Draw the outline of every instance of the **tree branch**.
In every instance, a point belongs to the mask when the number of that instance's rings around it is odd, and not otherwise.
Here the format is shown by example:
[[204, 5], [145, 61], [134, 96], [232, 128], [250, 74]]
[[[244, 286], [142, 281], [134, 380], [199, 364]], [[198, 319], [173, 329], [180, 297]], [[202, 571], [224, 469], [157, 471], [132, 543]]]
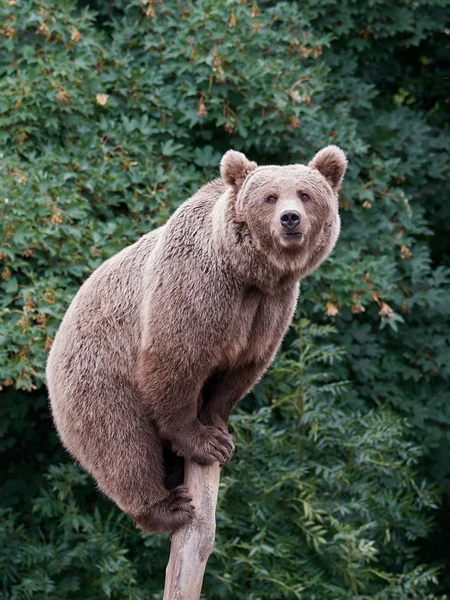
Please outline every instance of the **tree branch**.
[[198, 600], [200, 596], [205, 567], [213, 548], [215, 536], [215, 512], [216, 508], [220, 475], [220, 467], [218, 462], [208, 466], [201, 466], [193, 462], [186, 461], [185, 470], [185, 482], [187, 486], [195, 507], [195, 516], [192, 523], [174, 533], [172, 537], [170, 558], [166, 570], [164, 600]]

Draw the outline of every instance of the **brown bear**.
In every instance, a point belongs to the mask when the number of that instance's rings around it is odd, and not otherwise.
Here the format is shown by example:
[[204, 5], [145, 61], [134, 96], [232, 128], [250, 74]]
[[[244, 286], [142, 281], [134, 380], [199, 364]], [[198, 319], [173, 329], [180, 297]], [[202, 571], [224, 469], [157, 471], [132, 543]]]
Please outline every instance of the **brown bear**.
[[297, 300], [300, 280], [319, 266], [335, 246], [340, 228], [337, 194], [348, 163], [343, 152], [333, 145], [320, 150], [308, 165], [258, 166], [237, 151], [228, 151], [221, 160], [221, 177], [207, 184], [179, 207], [165, 225], [146, 235], [105, 262], [82, 285], [62, 321], [48, 358], [47, 379], [54, 420], [63, 443], [80, 464], [93, 475], [101, 489], [144, 530], [174, 531], [191, 520], [194, 510], [186, 488], [170, 478], [178, 467], [176, 456], [207, 464], [214, 461], [227, 462], [233, 454], [233, 441], [226, 428], [233, 405], [250, 390], [271, 362], [290, 323]]

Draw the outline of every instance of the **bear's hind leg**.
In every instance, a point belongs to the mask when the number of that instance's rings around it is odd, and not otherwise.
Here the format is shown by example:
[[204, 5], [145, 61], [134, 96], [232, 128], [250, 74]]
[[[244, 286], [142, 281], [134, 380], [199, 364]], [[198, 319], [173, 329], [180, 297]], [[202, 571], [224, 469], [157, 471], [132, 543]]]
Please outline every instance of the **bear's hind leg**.
[[[66, 415], [64, 440], [68, 448], [80, 461], [83, 467], [93, 475], [102, 491], [108, 496], [143, 529], [149, 531], [174, 531], [192, 520], [194, 508], [190, 502], [187, 489], [183, 486], [178, 486], [170, 490], [166, 487], [166, 473], [163, 451], [163, 443], [156, 428], [142, 408], [137, 402], [132, 390], [125, 386], [112, 388], [110, 384], [102, 387], [102, 402], [81, 402], [71, 404], [88, 406], [89, 410], [78, 410], [76, 414]], [[91, 398], [96, 397], [91, 387]]]
[[[137, 422], [130, 433], [126, 444], [122, 440], [117, 444], [112, 443], [111, 447], [115, 453], [110, 459], [109, 471], [116, 475], [112, 478], [104, 478], [103, 474], [96, 477], [101, 489], [115, 501], [144, 531], [174, 531], [190, 522], [194, 511], [186, 486], [178, 485], [169, 490], [166, 486], [166, 470], [164, 462], [163, 445], [154, 426], [147, 421], [146, 426]], [[113, 460], [117, 466], [116, 470], [112, 468]]]

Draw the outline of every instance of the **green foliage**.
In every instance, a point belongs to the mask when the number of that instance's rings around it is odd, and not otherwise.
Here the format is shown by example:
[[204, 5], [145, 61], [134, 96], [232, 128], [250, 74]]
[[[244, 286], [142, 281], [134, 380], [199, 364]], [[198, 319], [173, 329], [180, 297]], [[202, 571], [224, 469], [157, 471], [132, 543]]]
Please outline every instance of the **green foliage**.
[[[218, 527], [220, 534], [215, 564], [219, 563], [217, 577], [225, 571], [223, 598], [239, 597], [241, 581], [249, 581], [249, 598], [347, 598], [354, 595], [360, 598], [377, 598], [382, 591], [398, 598], [405, 580], [417, 576], [411, 554], [411, 542], [427, 534], [432, 522], [425, 512], [435, 505], [434, 494], [424, 483], [414, 482], [414, 470], [420, 451], [404, 439], [404, 426], [400, 419], [387, 411], [349, 411], [344, 398], [348, 392], [346, 382], [336, 381], [333, 376], [334, 363], [342, 357], [340, 349], [330, 344], [318, 344], [322, 335], [331, 333], [329, 327], [311, 325], [302, 320], [292, 328], [298, 336], [276, 362], [266, 389], [272, 405], [235, 418], [238, 453], [230, 475], [223, 478], [222, 502], [225, 514], [219, 513]], [[426, 590], [428, 582], [426, 576], [419, 584]], [[227, 514], [228, 505], [233, 506], [233, 513]], [[214, 579], [215, 594], [219, 586]]]
[[[225, 468], [221, 482], [216, 550], [209, 563], [204, 589], [205, 598], [320, 598], [401, 599], [410, 587], [416, 597], [438, 598], [428, 590], [436, 580], [436, 569], [416, 564], [412, 543], [427, 535], [433, 524], [429, 511], [436, 507], [436, 492], [414, 476], [421, 449], [405, 440], [403, 420], [386, 411], [350, 411], [344, 399], [349, 383], [335, 380], [332, 369], [343, 357], [342, 349], [321, 339], [331, 336], [335, 329], [301, 320], [293, 326], [291, 345], [278, 356], [267, 385], [256, 388], [254, 411], [238, 411], [232, 422], [238, 449], [234, 462]], [[81, 506], [90, 495], [88, 477], [71, 465], [51, 466], [24, 526], [11, 511], [4, 512], [1, 530], [5, 551], [0, 557], [6, 596], [13, 599], [40, 598], [78, 598], [88, 584], [91, 598], [160, 598], [168, 543], [165, 535], [144, 536], [144, 549], [138, 532], [127, 518], [116, 509]], [[133, 548], [136, 556], [124, 549]]]
[[448, 0], [354, 3], [203, 0], [199, 2], [10, 0], [0, 7], [0, 381], [0, 449], [7, 465], [0, 486], [3, 509], [0, 525], [0, 592], [7, 598], [82, 598], [89, 588], [89, 598], [160, 598], [168, 546], [165, 536], [143, 536], [103, 498], [62, 452], [50, 424], [43, 385], [46, 356], [61, 317], [80, 284], [101, 262], [145, 232], [161, 224], [194, 189], [217, 174], [221, 154], [231, 146], [266, 164], [309, 160], [320, 146], [336, 142], [348, 152], [350, 167], [341, 196], [342, 234], [333, 257], [303, 283], [299, 311], [277, 362], [232, 419], [239, 450], [222, 477], [217, 545], [205, 581], [205, 598], [375, 599], [436, 598], [450, 585], [438, 573], [450, 546], [443, 536], [431, 549], [426, 538], [436, 541], [436, 486], [449, 493], [450, 447], [449, 206], [448, 77], [449, 37], [444, 25], [450, 6]]

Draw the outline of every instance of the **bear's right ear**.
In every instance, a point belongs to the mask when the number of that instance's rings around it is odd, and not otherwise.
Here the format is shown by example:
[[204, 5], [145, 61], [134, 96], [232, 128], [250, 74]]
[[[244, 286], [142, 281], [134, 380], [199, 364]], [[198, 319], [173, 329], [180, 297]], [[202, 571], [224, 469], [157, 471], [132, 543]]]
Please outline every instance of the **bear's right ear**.
[[220, 170], [223, 181], [228, 185], [236, 189], [236, 190], [240, 188], [248, 174], [256, 168], [257, 164], [253, 161], [249, 161], [243, 153], [229, 149], [223, 156], [220, 163]]

